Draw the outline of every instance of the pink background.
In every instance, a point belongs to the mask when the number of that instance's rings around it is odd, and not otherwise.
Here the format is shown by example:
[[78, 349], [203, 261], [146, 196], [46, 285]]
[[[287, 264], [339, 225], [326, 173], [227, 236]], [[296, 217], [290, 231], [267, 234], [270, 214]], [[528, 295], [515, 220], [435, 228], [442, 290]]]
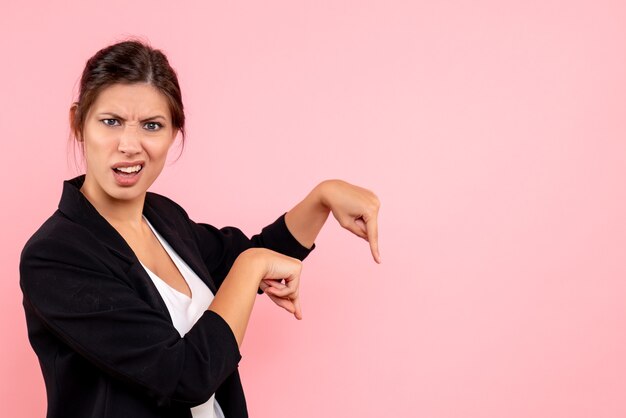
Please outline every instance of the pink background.
[[69, 133], [67, 115], [85, 60], [99, 49], [132, 34], [142, 36], [167, 53], [181, 80], [188, 118], [189, 142], [180, 160], [167, 167], [153, 189], [181, 203], [196, 220], [220, 226], [235, 224], [251, 235], [299, 201], [316, 183], [327, 178], [341, 178], [374, 190], [381, 199], [380, 230], [382, 265], [375, 265], [364, 242], [345, 231], [331, 217], [303, 271], [303, 321], [297, 322], [260, 296], [244, 343], [241, 370], [252, 417], [569, 417], [626, 417], [626, 7], [623, 1], [484, 1], [330, 1], [195, 2], [176, 7], [172, 1], [114, 1], [100, 2], [4, 1], [0, 12], [2, 171], [0, 318], [0, 417], [42, 417], [45, 410], [45, 391], [36, 358], [27, 341], [18, 280], [18, 256], [26, 240], [57, 207], [63, 180], [78, 174], [66, 144]]

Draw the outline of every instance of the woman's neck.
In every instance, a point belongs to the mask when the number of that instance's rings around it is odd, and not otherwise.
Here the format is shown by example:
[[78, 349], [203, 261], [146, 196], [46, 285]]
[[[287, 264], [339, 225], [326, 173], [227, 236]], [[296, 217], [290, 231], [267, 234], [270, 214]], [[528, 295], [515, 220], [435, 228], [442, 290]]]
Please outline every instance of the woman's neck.
[[118, 230], [121, 228], [140, 231], [142, 227], [142, 217], [145, 198], [145, 192], [134, 199], [130, 200], [126, 200], [116, 199], [108, 195], [103, 190], [95, 191], [90, 188], [83, 185], [80, 190], [87, 199], [106, 220]]

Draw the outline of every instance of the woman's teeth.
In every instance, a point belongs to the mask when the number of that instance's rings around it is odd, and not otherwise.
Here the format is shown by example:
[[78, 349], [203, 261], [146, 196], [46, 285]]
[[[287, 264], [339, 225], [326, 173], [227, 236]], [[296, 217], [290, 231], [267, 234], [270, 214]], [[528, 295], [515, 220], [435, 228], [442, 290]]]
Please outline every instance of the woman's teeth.
[[135, 173], [141, 170], [142, 166], [140, 165], [135, 165], [137, 166], [127, 167], [120, 167], [114, 169], [125, 173]]

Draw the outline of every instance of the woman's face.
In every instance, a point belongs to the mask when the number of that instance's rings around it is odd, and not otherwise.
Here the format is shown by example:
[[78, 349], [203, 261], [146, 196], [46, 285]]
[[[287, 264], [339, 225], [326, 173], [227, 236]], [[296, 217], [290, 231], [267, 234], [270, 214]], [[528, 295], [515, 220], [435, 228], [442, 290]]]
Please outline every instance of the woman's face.
[[86, 162], [86, 177], [82, 190], [90, 199], [102, 204], [122, 200], [143, 199], [147, 190], [159, 175], [165, 163], [168, 151], [175, 139], [177, 131], [172, 125], [170, 113], [166, 97], [150, 84], [137, 83], [135, 84], [115, 84], [102, 90], [87, 113], [83, 129], [84, 150]]

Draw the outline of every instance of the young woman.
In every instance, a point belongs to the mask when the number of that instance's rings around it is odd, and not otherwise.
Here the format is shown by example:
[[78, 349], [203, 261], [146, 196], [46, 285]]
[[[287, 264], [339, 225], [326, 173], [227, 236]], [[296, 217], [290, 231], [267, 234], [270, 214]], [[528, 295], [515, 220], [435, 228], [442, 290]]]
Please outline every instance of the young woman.
[[86, 161], [86, 174], [65, 181], [58, 209], [31, 237], [21, 253], [20, 278], [29, 337], [42, 369], [48, 397], [48, 417], [176, 417], [231, 418], [247, 416], [246, 403], [237, 370], [241, 345], [257, 293], [263, 293], [298, 319], [302, 318], [298, 289], [302, 260], [308, 255], [330, 211], [343, 227], [369, 242], [373, 258], [380, 263], [377, 242], [378, 199], [372, 192], [339, 180], [325, 180], [315, 187], [306, 198], [250, 239], [235, 227], [218, 228], [191, 220], [181, 206], [163, 196], [147, 191], [164, 166], [168, 152], [179, 132], [185, 140], [183, 106], [177, 77], [163, 53], [137, 41], [125, 41], [100, 50], [88, 61], [82, 75], [79, 98], [70, 108], [70, 124]]

